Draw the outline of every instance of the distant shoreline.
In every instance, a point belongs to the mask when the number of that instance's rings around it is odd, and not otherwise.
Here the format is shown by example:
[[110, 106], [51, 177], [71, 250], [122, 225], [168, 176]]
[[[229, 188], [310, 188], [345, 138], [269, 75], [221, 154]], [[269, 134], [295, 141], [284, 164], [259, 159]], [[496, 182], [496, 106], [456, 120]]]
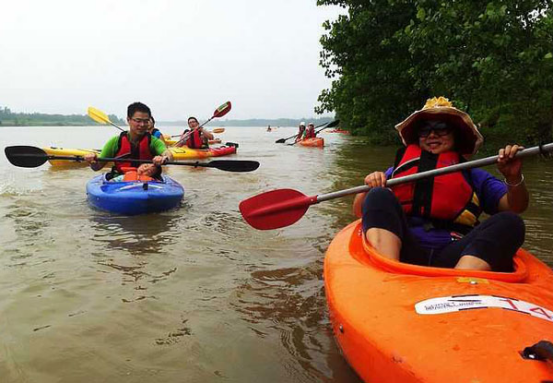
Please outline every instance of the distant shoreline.
[[[101, 125], [92, 119], [87, 115], [68, 115], [56, 114], [34, 113], [14, 113], [7, 107], [0, 107], [0, 127], [5, 126], [9, 127], [26, 126], [86, 126]], [[307, 123], [311, 122], [316, 125], [321, 125], [334, 119], [330, 117], [308, 118], [303, 117], [298, 119], [294, 118], [286, 118], [266, 119], [262, 118], [240, 119], [214, 119], [210, 126], [216, 125], [224, 127], [239, 126], [243, 127], [268, 126], [297, 126], [302, 122]], [[174, 121], [157, 121], [156, 125], [163, 126], [187, 126], [187, 120], [178, 120]], [[126, 120], [111, 114], [107, 116], [114, 124], [123, 126], [126, 125]], [[206, 119], [200, 119], [200, 123], [208, 120]]]
[[[323, 118], [319, 119], [304, 119], [300, 120], [290, 119], [266, 120], [261, 119], [241, 120], [228, 120], [220, 121], [213, 119], [208, 126], [229, 127], [266, 127], [270, 125], [272, 127], [297, 127], [302, 121], [307, 123], [312, 122], [316, 125], [320, 125], [332, 121], [330, 118]], [[3, 127], [76, 127], [102, 125], [93, 121], [85, 122], [73, 122], [51, 121], [36, 121], [17, 122], [5, 121], [0, 122], [0, 128]], [[187, 121], [158, 121], [155, 126], [187, 126]], [[123, 128], [127, 127], [126, 123], [115, 122], [116, 125], [120, 125]]]

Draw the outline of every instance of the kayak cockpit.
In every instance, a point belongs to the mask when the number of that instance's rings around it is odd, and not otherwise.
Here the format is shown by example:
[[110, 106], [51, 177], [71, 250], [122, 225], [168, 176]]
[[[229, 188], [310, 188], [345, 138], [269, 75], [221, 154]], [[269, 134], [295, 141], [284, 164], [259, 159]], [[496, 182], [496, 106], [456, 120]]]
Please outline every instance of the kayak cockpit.
[[470, 270], [461, 270], [409, 264], [396, 261], [387, 258], [376, 252], [369, 242], [366, 239], [362, 232], [360, 221], [355, 228], [355, 235], [351, 237], [350, 248], [355, 258], [361, 263], [369, 263], [373, 266], [387, 272], [396, 274], [413, 275], [428, 277], [468, 277], [494, 280], [512, 283], [517, 283], [524, 282], [528, 276], [528, 268], [526, 263], [530, 260], [530, 255], [522, 249], [519, 250], [514, 258], [514, 272], [501, 272]]

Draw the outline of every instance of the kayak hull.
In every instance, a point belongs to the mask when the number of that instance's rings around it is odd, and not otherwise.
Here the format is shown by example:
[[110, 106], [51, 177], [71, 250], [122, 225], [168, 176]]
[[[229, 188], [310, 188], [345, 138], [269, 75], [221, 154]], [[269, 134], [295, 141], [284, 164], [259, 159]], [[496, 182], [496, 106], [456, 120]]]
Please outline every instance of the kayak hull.
[[[100, 153], [94, 150], [80, 149], [65, 148], [51, 147], [44, 147], [42, 148], [46, 153], [47, 155], [64, 156], [78, 156], [82, 157], [89, 153]], [[88, 163], [84, 161], [57, 160], [56, 160], [49, 160], [50, 165], [54, 167], [65, 168], [72, 168], [87, 167]]]
[[92, 178], [86, 185], [87, 195], [87, 199], [90, 205], [95, 208], [117, 214], [126, 215], [133, 215], [153, 213], [169, 210], [179, 206], [184, 194], [184, 189], [178, 182], [167, 176], [163, 176], [163, 182], [155, 181], [107, 182], [104, 174]]
[[227, 145], [216, 147], [212, 147], [205, 149], [192, 149], [185, 146], [181, 147], [170, 147], [169, 149], [172, 153], [175, 160], [179, 161], [179, 160], [202, 159], [206, 158], [226, 156], [228, 155], [235, 154], [237, 150], [237, 145], [234, 144], [230, 145], [227, 142]]
[[304, 139], [299, 141], [298, 144], [302, 146], [309, 147], [314, 147], [323, 148], [324, 146], [324, 138], [319, 137], [315, 137], [315, 138]]
[[[171, 146], [176, 144], [178, 141], [178, 139], [173, 139], [169, 137], [165, 137], [167, 138], [164, 138], [164, 141], [167, 146]], [[219, 138], [215, 138], [217, 139], [208, 140], [208, 144], [211, 145], [215, 144], [219, 144], [223, 141]]]
[[331, 322], [336, 340], [348, 362], [365, 382], [532, 382], [553, 381], [553, 363], [527, 359], [521, 356], [521, 351], [542, 340], [553, 341], [553, 273], [549, 267], [524, 250], [519, 250], [515, 259], [515, 273], [505, 273], [466, 271], [409, 265], [389, 260], [376, 253], [363, 238], [360, 221], [349, 225], [334, 238], [326, 254], [324, 268], [325, 287]]

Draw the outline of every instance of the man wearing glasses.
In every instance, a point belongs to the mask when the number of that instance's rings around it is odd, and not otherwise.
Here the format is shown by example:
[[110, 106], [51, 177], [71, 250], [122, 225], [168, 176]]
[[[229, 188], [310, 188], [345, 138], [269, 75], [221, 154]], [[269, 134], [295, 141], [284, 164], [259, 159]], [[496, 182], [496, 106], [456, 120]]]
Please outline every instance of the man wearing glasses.
[[119, 136], [114, 136], [105, 144], [99, 156], [95, 153], [86, 154], [84, 158], [90, 165], [92, 169], [96, 171], [102, 169], [107, 163], [96, 159], [101, 158], [114, 158], [118, 157], [125, 158], [145, 160], [152, 160], [153, 164], [141, 164], [137, 162], [116, 162], [111, 171], [106, 175], [106, 179], [112, 179], [125, 173], [126, 168], [138, 168], [138, 174], [158, 178], [161, 174], [161, 165], [166, 162], [174, 160], [172, 154], [166, 147], [163, 141], [153, 136], [149, 133], [151, 120], [151, 110], [147, 105], [137, 102], [129, 105], [127, 111], [127, 122], [129, 126], [129, 131], [122, 132]]

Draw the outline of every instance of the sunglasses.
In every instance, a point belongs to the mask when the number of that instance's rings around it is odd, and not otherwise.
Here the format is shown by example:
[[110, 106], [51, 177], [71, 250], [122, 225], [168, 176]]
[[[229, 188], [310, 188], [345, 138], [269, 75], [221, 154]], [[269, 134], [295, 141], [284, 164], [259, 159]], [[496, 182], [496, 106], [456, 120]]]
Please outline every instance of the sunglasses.
[[131, 118], [131, 120], [138, 124], [149, 124], [151, 120], [149, 119], [143, 119], [135, 118]]
[[418, 136], [424, 138], [428, 137], [432, 131], [439, 137], [447, 136], [452, 130], [446, 123], [440, 122], [436, 122], [434, 123], [429, 123], [425, 125], [418, 130]]

